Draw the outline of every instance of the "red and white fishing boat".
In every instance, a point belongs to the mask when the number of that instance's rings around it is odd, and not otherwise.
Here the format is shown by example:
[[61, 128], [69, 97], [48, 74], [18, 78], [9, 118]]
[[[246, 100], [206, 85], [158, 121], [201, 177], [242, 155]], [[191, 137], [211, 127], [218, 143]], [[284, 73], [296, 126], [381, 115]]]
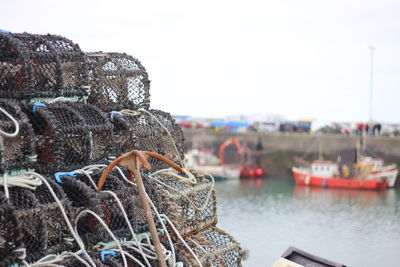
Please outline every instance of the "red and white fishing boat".
[[385, 190], [388, 184], [388, 180], [377, 173], [375, 176], [365, 175], [360, 172], [353, 178], [341, 177], [338, 164], [330, 161], [317, 160], [312, 163], [310, 167], [293, 167], [292, 170], [296, 184], [308, 186], [313, 186], [331, 188], [363, 189], [378, 190]]

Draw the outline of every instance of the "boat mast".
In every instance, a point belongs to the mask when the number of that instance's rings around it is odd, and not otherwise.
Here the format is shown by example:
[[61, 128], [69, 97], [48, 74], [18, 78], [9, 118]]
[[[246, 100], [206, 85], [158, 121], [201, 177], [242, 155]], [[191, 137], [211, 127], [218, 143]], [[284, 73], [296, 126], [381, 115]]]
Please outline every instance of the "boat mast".
[[[373, 101], [373, 53], [375, 49], [376, 48], [370, 45], [368, 47], [370, 50], [370, 87], [369, 106], [369, 119], [368, 123], [370, 127], [372, 124], [372, 119]], [[367, 137], [368, 133], [365, 131], [364, 130], [365, 133], [363, 142], [363, 150], [365, 153], [367, 141]], [[363, 132], [362, 135], [363, 137]]]
[[323, 160], [322, 147], [321, 140], [319, 140], [318, 144], [318, 148], [319, 160], [323, 161], [321, 160]]

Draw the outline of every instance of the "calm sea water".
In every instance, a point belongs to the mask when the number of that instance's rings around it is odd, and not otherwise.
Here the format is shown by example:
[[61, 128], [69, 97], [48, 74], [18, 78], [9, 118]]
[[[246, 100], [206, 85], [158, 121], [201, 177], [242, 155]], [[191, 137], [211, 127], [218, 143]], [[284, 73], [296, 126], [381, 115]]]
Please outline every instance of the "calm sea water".
[[216, 184], [219, 220], [218, 227], [232, 234], [246, 248], [250, 251], [249, 258], [242, 264], [247, 267], [270, 266], [291, 245], [313, 254], [354, 267], [400, 266], [400, 188], [391, 189], [383, 192], [313, 188], [295, 186], [292, 179], [277, 179], [267, 178], [259, 179], [218, 182]]

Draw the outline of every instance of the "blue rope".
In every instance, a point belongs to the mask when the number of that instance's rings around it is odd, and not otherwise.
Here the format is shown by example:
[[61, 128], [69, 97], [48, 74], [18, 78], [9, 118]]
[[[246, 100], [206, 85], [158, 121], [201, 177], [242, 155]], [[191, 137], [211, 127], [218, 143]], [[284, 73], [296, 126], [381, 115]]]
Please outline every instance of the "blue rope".
[[33, 114], [36, 114], [38, 107], [43, 107], [44, 109], [46, 108], [46, 104], [41, 102], [35, 102], [33, 105]]
[[61, 184], [63, 183], [63, 182], [60, 177], [61, 176], [65, 176], [76, 177], [76, 174], [72, 172], [56, 172], [54, 175], [57, 182]]
[[106, 255], [110, 255], [114, 257], [118, 256], [117, 255], [117, 252], [109, 250], [104, 250], [106, 251], [101, 251], [100, 254], [101, 260], [105, 265]]
[[123, 113], [116, 111], [113, 111], [109, 112], [109, 117], [112, 122], [113, 120], [113, 116], [116, 115], [120, 115]]

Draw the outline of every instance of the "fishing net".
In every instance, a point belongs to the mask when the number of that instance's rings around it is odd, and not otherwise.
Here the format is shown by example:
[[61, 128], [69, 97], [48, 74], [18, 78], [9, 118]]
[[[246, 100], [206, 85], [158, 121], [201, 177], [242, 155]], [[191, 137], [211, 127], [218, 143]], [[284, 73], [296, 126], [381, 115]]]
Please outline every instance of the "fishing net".
[[[0, 99], [0, 107], [3, 109], [16, 120], [19, 126], [19, 133], [14, 137], [0, 137], [0, 173], [2, 174], [20, 170], [33, 168], [36, 159], [35, 156], [35, 150], [36, 138], [32, 133], [33, 131], [27, 117], [21, 110], [19, 105], [8, 100]], [[14, 132], [16, 126], [4, 112], [0, 112], [0, 129], [5, 132], [10, 133]]]
[[[9, 188], [9, 202], [13, 205], [15, 215], [21, 226], [22, 239], [23, 245], [26, 250], [26, 260], [30, 262], [34, 261], [47, 254], [58, 252], [71, 248], [73, 245], [70, 240], [69, 231], [59, 208], [46, 185], [42, 184], [34, 190], [18, 187], [13, 187]], [[67, 210], [70, 205], [65, 195], [59, 187], [54, 182], [49, 181], [50, 184], [62, 205]], [[13, 177], [10, 176], [8, 181], [12, 182]], [[3, 191], [3, 186], [0, 190]]]
[[37, 150], [38, 159], [36, 169], [43, 173], [53, 173], [62, 170], [71, 170], [80, 168], [90, 163], [103, 163], [107, 161], [107, 157], [113, 146], [112, 131], [113, 126], [99, 109], [91, 105], [80, 103], [55, 102], [50, 104], [37, 103], [26, 105], [25, 110], [28, 114], [32, 123], [35, 133], [39, 139]]
[[150, 99], [149, 88], [150, 82], [147, 73], [145, 69], [138, 60], [126, 54], [116, 53], [105, 53], [99, 52], [97, 53], [88, 53], [87, 55], [90, 72], [90, 86], [91, 88], [88, 102], [96, 105], [105, 111], [119, 110], [124, 109], [131, 109], [148, 108], [150, 104]]
[[[219, 266], [228, 267], [241, 266], [242, 252], [240, 245], [231, 235], [216, 227], [211, 227], [195, 235], [185, 238], [186, 242], [202, 264], [204, 266]], [[179, 260], [186, 266], [197, 266], [198, 262], [182, 243], [177, 243], [176, 246]]]
[[[116, 147], [115, 149], [117, 156], [135, 149], [143, 151], [151, 151], [163, 155], [181, 165], [180, 159], [184, 159], [184, 137], [181, 129], [175, 122], [169, 113], [164, 112], [157, 110], [150, 110], [147, 112], [138, 112], [133, 115], [120, 113], [111, 113], [110, 118], [114, 126], [114, 134], [116, 142]], [[164, 162], [153, 159], [149, 160], [153, 170], [163, 169], [168, 167]], [[168, 130], [166, 131], [163, 127], [164, 127]], [[171, 135], [169, 137], [168, 131]]]
[[[90, 180], [87, 175], [78, 173], [72, 174], [61, 173], [60, 178], [61, 185], [64, 191], [72, 202], [75, 215], [86, 209], [93, 210], [107, 225], [116, 237], [128, 239], [132, 237], [122, 211], [114, 197], [103, 190], [108, 190], [114, 192], [120, 201], [125, 211], [134, 231], [137, 232], [136, 213], [135, 215], [134, 196], [132, 190], [123, 183], [116, 172], [109, 175], [103, 187], [101, 192], [97, 192], [94, 186], [98, 183], [101, 173], [98, 171], [90, 175]], [[89, 214], [82, 217], [78, 222], [78, 233], [86, 243], [94, 245], [101, 241], [107, 242], [112, 239], [103, 227], [93, 216]]]
[[[166, 214], [172, 222], [179, 233], [184, 236], [199, 232], [207, 227], [216, 225], [217, 221], [217, 204], [215, 191], [213, 188], [213, 183], [203, 175], [199, 174], [193, 170], [191, 171], [193, 182], [187, 177], [180, 176], [174, 171], [168, 170], [157, 172], [149, 176], [144, 176], [143, 179], [149, 179], [157, 184], [157, 189], [153, 191], [159, 198], [158, 202], [153, 200], [160, 213]], [[151, 198], [155, 195], [148, 193]]]
[[8, 203], [6, 198], [4, 194], [0, 191], [0, 263], [5, 266], [9, 266], [14, 263], [18, 263], [19, 261], [16, 251], [17, 249], [22, 248], [22, 243], [21, 226], [12, 206]]
[[55, 35], [40, 35], [25, 33], [8, 34], [0, 33], [0, 98], [26, 99], [46, 97], [78, 97], [87, 96], [88, 92], [88, 72], [85, 55], [80, 49], [78, 45], [63, 37]]

